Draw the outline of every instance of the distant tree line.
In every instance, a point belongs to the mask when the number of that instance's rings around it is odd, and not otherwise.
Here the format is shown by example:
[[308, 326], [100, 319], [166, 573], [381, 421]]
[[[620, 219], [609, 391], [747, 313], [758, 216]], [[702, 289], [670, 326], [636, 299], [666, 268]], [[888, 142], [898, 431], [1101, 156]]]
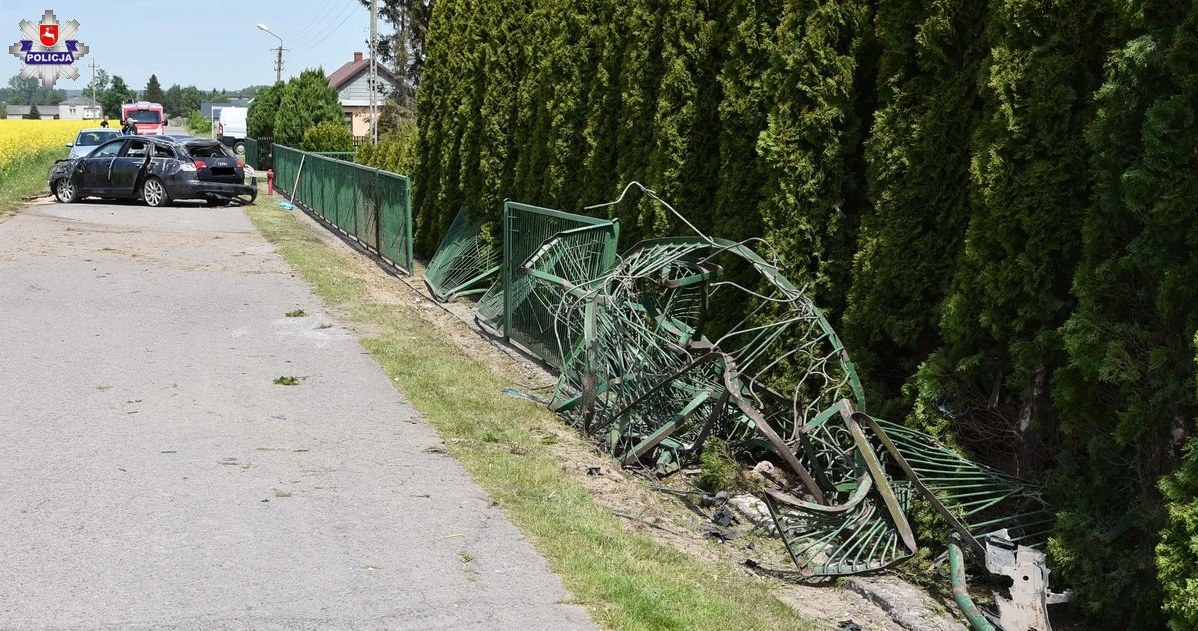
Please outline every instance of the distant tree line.
[[12, 105], [56, 105], [67, 98], [65, 91], [60, 89], [46, 89], [40, 80], [34, 77], [23, 79], [18, 75], [14, 75], [8, 79], [7, 87], [0, 87], [0, 101]]
[[[467, 198], [498, 214], [503, 198], [570, 210], [614, 198], [628, 180], [639, 180], [659, 192], [706, 232], [728, 238], [765, 237], [794, 284], [807, 286], [842, 334], [866, 378], [871, 412], [933, 432], [989, 465], [1045, 483], [1059, 512], [1049, 549], [1055, 580], [1076, 590], [1091, 615], [1119, 628], [1192, 630], [1198, 621], [1198, 450], [1191, 447], [1196, 415], [1195, 344], [1198, 321], [1198, 4], [1179, 0], [1018, 2], [821, 0], [438, 0], [421, 40], [417, 112], [420, 136], [414, 169], [417, 251], [429, 255]], [[686, 228], [646, 201], [616, 207], [625, 246], [645, 237], [686, 233]], [[390, 2], [389, 8], [433, 9], [429, 2]]]

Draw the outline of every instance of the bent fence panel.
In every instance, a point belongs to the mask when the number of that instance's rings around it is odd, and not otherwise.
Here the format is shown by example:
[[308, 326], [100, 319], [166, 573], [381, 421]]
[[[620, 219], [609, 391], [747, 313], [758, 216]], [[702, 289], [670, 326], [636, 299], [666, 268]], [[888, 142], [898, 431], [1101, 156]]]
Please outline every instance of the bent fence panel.
[[501, 278], [480, 300], [474, 311], [479, 321], [502, 333], [505, 339], [516, 341], [556, 368], [561, 364], [556, 334], [551, 320], [534, 297], [537, 281], [523, 269], [524, 264], [557, 234], [581, 228], [591, 228], [584, 239], [596, 274], [615, 263], [619, 230], [619, 221], [580, 215], [508, 201], [504, 205], [503, 252]]
[[362, 166], [333, 157], [298, 150], [280, 145], [273, 148], [276, 174], [276, 187], [296, 204], [404, 273], [410, 273], [413, 265], [411, 200], [411, 185], [408, 177]]
[[448, 302], [458, 297], [486, 292], [487, 283], [500, 268], [502, 250], [499, 243], [486, 228], [486, 215], [468, 206], [463, 206], [430, 261], [424, 275], [424, 281], [433, 297], [442, 302]]

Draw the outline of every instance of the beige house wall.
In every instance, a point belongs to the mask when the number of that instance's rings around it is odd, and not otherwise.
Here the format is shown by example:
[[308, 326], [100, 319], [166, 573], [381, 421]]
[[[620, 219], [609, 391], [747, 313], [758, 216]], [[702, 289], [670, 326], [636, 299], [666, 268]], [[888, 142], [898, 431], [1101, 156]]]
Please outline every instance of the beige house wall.
[[351, 134], [356, 137], [369, 135], [370, 131], [369, 116], [369, 108], [358, 106], [343, 106], [343, 110], [349, 118]]

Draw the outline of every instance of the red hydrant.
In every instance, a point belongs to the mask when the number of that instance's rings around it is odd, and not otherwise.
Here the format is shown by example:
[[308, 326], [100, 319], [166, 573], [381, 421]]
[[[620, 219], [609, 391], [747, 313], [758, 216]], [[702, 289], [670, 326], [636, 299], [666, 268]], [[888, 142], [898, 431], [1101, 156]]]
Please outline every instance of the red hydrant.
[[267, 179], [267, 196], [273, 196], [274, 180], [274, 174], [273, 169], [269, 169], [266, 173]]

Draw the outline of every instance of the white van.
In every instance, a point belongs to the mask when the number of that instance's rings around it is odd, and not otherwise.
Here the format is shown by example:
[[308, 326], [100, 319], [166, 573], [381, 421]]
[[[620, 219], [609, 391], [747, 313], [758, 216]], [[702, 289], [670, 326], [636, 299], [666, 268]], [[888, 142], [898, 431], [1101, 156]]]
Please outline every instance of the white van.
[[245, 140], [247, 132], [247, 121], [248, 108], [242, 107], [221, 107], [214, 116], [218, 119], [217, 128], [217, 137], [221, 143], [232, 148], [239, 155], [245, 152]]

